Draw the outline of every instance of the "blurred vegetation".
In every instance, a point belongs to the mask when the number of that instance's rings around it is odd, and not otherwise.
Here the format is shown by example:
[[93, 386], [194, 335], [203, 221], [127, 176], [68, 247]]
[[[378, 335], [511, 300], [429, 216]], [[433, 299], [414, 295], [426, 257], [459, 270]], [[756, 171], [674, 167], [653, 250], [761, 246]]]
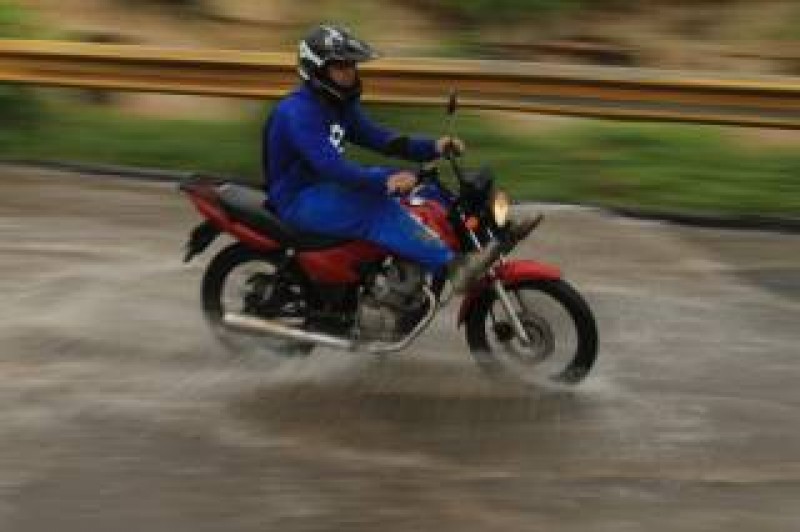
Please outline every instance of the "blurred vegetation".
[[766, 36], [766, 37], [782, 41], [793, 41], [800, 40], [800, 5], [795, 5], [784, 19], [783, 24], [777, 28], [774, 29], [772, 33]]
[[565, 14], [589, 7], [613, 7], [637, 4], [631, 0], [417, 0], [417, 4], [449, 12], [455, 15], [474, 22], [496, 22], [512, 20], [517, 20], [521, 17], [534, 16], [538, 17]]
[[[496, 170], [501, 184], [511, 190], [518, 199], [585, 203], [673, 210], [691, 212], [760, 213], [800, 215], [800, 153], [794, 148], [754, 148], [746, 151], [739, 143], [726, 137], [722, 128], [711, 126], [620, 123], [594, 120], [576, 120], [575, 125], [529, 134], [513, 134], [498, 121], [488, 121], [475, 114], [464, 114], [459, 119], [459, 130], [471, 149], [467, 162], [474, 167], [486, 162]], [[421, 130], [434, 135], [443, 130], [442, 114], [429, 111], [406, 113], [383, 109], [375, 115], [403, 131]]]
[[[496, 122], [475, 114], [463, 113], [457, 127], [471, 149], [465, 162], [472, 167], [487, 162], [496, 170], [500, 185], [510, 190], [518, 200], [557, 201], [684, 211], [791, 215], [800, 217], [800, 153], [793, 149], [763, 148], [744, 150], [739, 143], [726, 139], [721, 129], [709, 126], [621, 124], [598, 121], [578, 121], [573, 125], [533, 134], [515, 135]], [[59, 117], [37, 132], [6, 128], [0, 129], [0, 157], [7, 159], [84, 161], [227, 174], [253, 180], [259, 173], [260, 119], [232, 122], [132, 118], [113, 112], [70, 107], [49, 114]], [[401, 131], [438, 135], [445, 129], [441, 110], [372, 108], [377, 119]], [[353, 148], [349, 155], [369, 163], [386, 162]]]
[[28, 31], [28, 26], [29, 22], [22, 9], [17, 5], [7, 0], [0, 0], [0, 38], [22, 38]]
[[257, 175], [259, 125], [254, 122], [138, 118], [128, 116], [118, 112], [76, 103], [68, 105], [49, 103], [60, 108], [47, 111], [50, 118], [46, 126], [37, 131], [0, 128], [0, 159], [61, 160], [128, 165], [157, 168], [201, 170], [238, 175]]
[[[6, 84], [0, 84], [0, 122], [4, 127], [33, 128], [41, 119], [41, 105], [30, 88]], [[6, 0], [0, 0], [0, 39], [22, 38], [32, 36], [34, 31], [28, 15], [17, 5]]]
[[[521, 200], [557, 201], [684, 211], [800, 215], [800, 153], [794, 148], [763, 147], [744, 149], [743, 143], [729, 139], [722, 128], [703, 126], [624, 124], [585, 120], [566, 126], [534, 133], [513, 132], [499, 120], [466, 112], [459, 117], [459, 130], [471, 149], [466, 162], [474, 167], [485, 161], [496, 169], [500, 183]], [[259, 174], [260, 118], [247, 121], [215, 121], [141, 118], [58, 98], [46, 103], [36, 96], [43, 92], [5, 83], [0, 86], [0, 158], [8, 160], [69, 160], [228, 174], [252, 179]], [[443, 9], [466, 20], [497, 22], [518, 17], [562, 14], [594, 6], [629, 6], [632, 0], [415, 0], [415, 4]], [[442, 110], [381, 107], [371, 107], [377, 119], [399, 130], [437, 135], [445, 129]], [[0, 0], [0, 38], [18, 38], [36, 35], [28, 14], [10, 0]], [[199, 9], [206, 5], [202, 0], [146, 0], [152, 4], [172, 5], [177, 9]], [[349, 154], [367, 163], [388, 162], [354, 148]], [[798, 27], [792, 22], [789, 35], [794, 35]], [[453, 41], [453, 48], [464, 44]]]
[[166, 9], [173, 10], [182, 15], [192, 15], [201, 14], [210, 8], [208, 4], [205, 0], [116, 0], [118, 3], [133, 7], [152, 6]]

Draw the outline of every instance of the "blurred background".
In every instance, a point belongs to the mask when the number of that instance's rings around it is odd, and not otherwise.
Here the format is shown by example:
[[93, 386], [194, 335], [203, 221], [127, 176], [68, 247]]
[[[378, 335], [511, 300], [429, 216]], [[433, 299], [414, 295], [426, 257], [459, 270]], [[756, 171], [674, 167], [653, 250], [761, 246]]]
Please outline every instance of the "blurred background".
[[[174, 0], [0, 0], [0, 37], [157, 45], [168, 47], [292, 52], [299, 37], [320, 20], [343, 23], [374, 44], [388, 57], [476, 58], [755, 74], [800, 75], [800, 4], [791, 0], [650, 0], [646, 2], [627, 0], [349, 0]], [[680, 210], [787, 215], [800, 212], [798, 132], [788, 131], [677, 125], [625, 124], [527, 114], [470, 112], [461, 123], [461, 132], [480, 160], [491, 161], [519, 198]], [[7, 160], [78, 160], [172, 169], [213, 171], [250, 178], [257, 175], [258, 129], [270, 103], [228, 99], [151, 94], [103, 94], [96, 91], [27, 89], [0, 85], [0, 112], [5, 125], [0, 132], [0, 158]], [[375, 113], [392, 126], [435, 135], [441, 131], [441, 110], [373, 107]]]
[[[562, 203], [632, 208], [640, 211], [773, 219], [800, 227], [800, 131], [669, 123], [625, 122], [506, 112], [463, 111], [457, 125], [468, 146], [467, 165], [488, 162], [524, 212], [546, 213], [546, 222], [514, 254], [558, 265], [587, 298], [599, 322], [600, 356], [591, 376], [576, 389], [522, 389], [484, 378], [471, 361], [451, 304], [413, 348], [394, 358], [376, 360], [329, 352], [277, 363], [259, 352], [228, 352], [213, 340], [200, 310], [199, 289], [204, 267], [226, 239], [187, 266], [181, 262], [187, 233], [201, 218], [173, 184], [117, 179], [100, 171], [61, 171], [40, 164], [55, 161], [228, 174], [254, 183], [258, 180], [260, 129], [271, 101], [37, 87], [0, 83], [0, 164], [0, 174], [0, 531], [230, 532], [260, 530], [344, 531], [485, 530], [796, 532], [800, 521], [800, 393], [800, 235], [787, 231], [742, 231], [641, 221]], [[668, 69], [693, 80], [757, 75], [800, 76], [800, 0], [0, 0], [0, 38], [131, 44], [199, 50], [293, 51], [300, 36], [322, 20], [345, 24], [390, 57], [508, 60], [571, 66]], [[369, 113], [398, 130], [439, 136], [445, 130], [444, 101], [449, 87], [442, 87], [442, 108], [367, 105]]]

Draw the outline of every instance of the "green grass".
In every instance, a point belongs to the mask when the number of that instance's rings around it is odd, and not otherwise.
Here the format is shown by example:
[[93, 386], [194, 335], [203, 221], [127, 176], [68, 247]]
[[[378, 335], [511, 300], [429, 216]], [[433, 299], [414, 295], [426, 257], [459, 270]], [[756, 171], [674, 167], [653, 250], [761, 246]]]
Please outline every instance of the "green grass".
[[16, 3], [5, 0], [0, 0], [0, 38], [21, 38], [30, 34], [30, 22], [26, 12], [23, 11]]
[[[800, 215], [800, 153], [791, 148], [743, 150], [740, 144], [727, 139], [720, 128], [710, 126], [631, 124], [585, 120], [563, 129], [524, 136], [505, 134], [498, 123], [488, 123], [474, 115], [464, 115], [459, 120], [459, 130], [472, 149], [468, 159], [471, 164], [489, 163], [497, 171], [501, 183], [515, 194], [517, 198], [572, 202], [585, 202], [613, 206], [629, 206], [699, 212]], [[402, 115], [383, 111], [383, 118], [406, 130], [441, 131], [441, 120], [437, 113], [426, 112], [419, 120], [413, 113]]]
[[[30, 123], [35, 121], [39, 115], [39, 103], [28, 88], [8, 85], [0, 85], [0, 124], [13, 127], [22, 123]], [[20, 8], [16, 3], [5, 0], [0, 0], [0, 39], [15, 39], [25, 37], [29, 38], [37, 36], [27, 12]]]
[[[524, 136], [509, 134], [500, 124], [466, 112], [459, 118], [458, 129], [471, 149], [467, 161], [471, 166], [486, 162], [496, 169], [500, 185], [510, 190], [517, 199], [574, 202], [699, 212], [800, 215], [800, 154], [797, 150], [768, 148], [746, 150], [726, 138], [719, 128], [707, 126], [663, 125], [638, 125], [593, 121], [576, 121], [575, 126]], [[59, 159], [231, 174], [251, 178], [259, 173], [259, 121], [221, 122], [132, 118], [108, 111], [73, 108], [68, 111], [50, 109], [42, 127], [0, 127], [0, 159]], [[441, 111], [431, 110], [377, 108], [372, 115], [399, 130], [437, 135], [444, 129]], [[353, 149], [349, 154], [370, 163], [380, 160]]]
[[46, 118], [41, 126], [29, 128], [0, 129], [0, 157], [7, 159], [52, 160], [64, 160], [138, 166], [169, 169], [200, 170], [241, 175], [255, 175], [258, 161], [258, 124], [254, 121], [250, 123], [138, 118], [130, 117], [110, 111], [73, 109], [48, 109]]

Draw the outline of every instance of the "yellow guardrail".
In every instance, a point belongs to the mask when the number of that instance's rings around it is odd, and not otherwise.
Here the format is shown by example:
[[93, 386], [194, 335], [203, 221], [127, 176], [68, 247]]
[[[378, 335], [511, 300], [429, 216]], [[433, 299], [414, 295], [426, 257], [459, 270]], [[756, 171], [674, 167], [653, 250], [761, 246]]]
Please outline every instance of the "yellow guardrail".
[[[623, 119], [691, 122], [800, 129], [800, 78], [763, 77], [742, 79], [665, 71], [606, 67], [560, 66], [520, 62], [418, 59], [377, 60], [363, 67], [362, 75], [367, 86], [367, 100], [396, 104], [442, 105], [449, 88], [460, 90], [462, 105], [471, 108]], [[251, 98], [273, 98], [282, 95], [297, 82], [293, 55], [287, 54], [155, 48], [129, 45], [109, 45], [42, 41], [0, 41], [0, 81], [31, 84]]]

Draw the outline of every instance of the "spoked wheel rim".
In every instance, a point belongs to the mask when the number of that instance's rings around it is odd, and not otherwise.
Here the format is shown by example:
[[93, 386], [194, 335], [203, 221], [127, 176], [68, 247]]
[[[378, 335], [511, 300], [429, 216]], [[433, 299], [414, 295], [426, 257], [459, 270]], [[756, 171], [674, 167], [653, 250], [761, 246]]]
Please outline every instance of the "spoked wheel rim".
[[552, 326], [540, 315], [530, 312], [519, 313], [520, 320], [528, 336], [529, 342], [523, 342], [515, 333], [515, 329], [506, 316], [498, 319], [497, 314], [505, 314], [505, 308], [499, 311], [492, 309], [493, 318], [490, 322], [491, 330], [486, 333], [493, 340], [490, 344], [497, 343], [502, 350], [519, 364], [527, 367], [540, 364], [552, 356], [556, 350], [556, 339]]
[[512, 328], [505, 308], [499, 300], [494, 300], [490, 311], [496, 321], [489, 319], [486, 323], [490, 349], [510, 367], [511, 371], [524, 372], [524, 380], [534, 380], [542, 376], [552, 377], [558, 374], [572, 359], [577, 348], [577, 330], [567, 310], [550, 295], [540, 291], [519, 287], [508, 290], [515, 310], [523, 325], [530, 341], [525, 344], [515, 333], [509, 341], [495, 331], [498, 323], [505, 329]]
[[228, 312], [277, 321], [288, 326], [301, 328], [306, 324], [308, 312], [308, 295], [304, 284], [289, 270], [283, 270], [278, 266], [284, 257], [277, 255], [259, 254], [237, 244], [223, 250], [208, 267], [203, 283], [203, 303], [206, 316], [219, 340], [227, 347], [235, 351], [254, 351], [291, 356], [308, 354], [313, 348], [311, 344], [261, 336], [254, 336], [232, 331], [223, 324], [223, 316]]
[[590, 310], [581, 297], [563, 281], [551, 282], [538, 282], [530, 281], [507, 287], [512, 305], [531, 342], [524, 343], [518, 337], [504, 306], [493, 292], [486, 292], [468, 318], [467, 335], [471, 350], [482, 368], [496, 375], [502, 375], [527, 384], [576, 383], [583, 379], [590, 369], [596, 357], [597, 341], [596, 327]]
[[[252, 260], [241, 264], [231, 270], [225, 280], [220, 297], [222, 315], [228, 312], [238, 313], [246, 316], [265, 317], [279, 321], [284, 325], [302, 327], [305, 322], [307, 309], [302, 287], [298, 285], [278, 286], [277, 269], [276, 264], [263, 260]], [[287, 315], [270, 315], [269, 309], [265, 308], [264, 303], [276, 297], [277, 290], [285, 290], [287, 298], [295, 297], [297, 301], [287, 301], [282, 307], [287, 310]]]

